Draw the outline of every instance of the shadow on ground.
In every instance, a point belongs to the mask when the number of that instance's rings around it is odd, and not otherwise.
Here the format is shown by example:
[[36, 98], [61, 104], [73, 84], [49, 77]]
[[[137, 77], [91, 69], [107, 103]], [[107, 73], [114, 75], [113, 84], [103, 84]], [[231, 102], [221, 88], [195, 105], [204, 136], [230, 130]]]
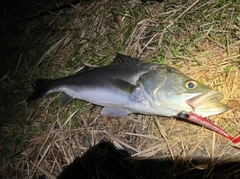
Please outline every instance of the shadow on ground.
[[218, 179], [225, 178], [240, 178], [240, 171], [236, 172], [236, 169], [240, 167], [240, 163], [231, 163], [219, 165], [215, 165], [214, 167], [209, 167], [206, 169], [201, 170], [193, 167], [194, 163], [198, 163], [198, 161], [193, 161], [191, 167], [189, 163], [181, 159], [176, 162], [168, 158], [159, 160], [131, 160], [129, 152], [122, 150], [117, 150], [110, 142], [106, 141], [102, 141], [95, 146], [91, 148], [81, 157], [76, 158], [73, 163], [66, 167], [62, 173], [58, 177], [58, 179], [80, 178], [91, 179], [99, 178], [103, 179], [107, 178], [116, 179], [134, 179], [132, 178], [141, 179], [176, 178], [192, 178], [196, 179], [205, 178], [214, 178]]

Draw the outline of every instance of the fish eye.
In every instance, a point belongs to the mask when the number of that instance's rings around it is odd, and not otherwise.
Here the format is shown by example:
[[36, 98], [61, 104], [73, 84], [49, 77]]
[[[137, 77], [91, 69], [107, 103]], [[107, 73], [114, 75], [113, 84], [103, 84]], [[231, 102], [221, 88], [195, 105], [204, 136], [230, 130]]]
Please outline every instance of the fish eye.
[[187, 81], [185, 85], [187, 89], [195, 89], [197, 87], [197, 83], [195, 81], [189, 80], [191, 81]]

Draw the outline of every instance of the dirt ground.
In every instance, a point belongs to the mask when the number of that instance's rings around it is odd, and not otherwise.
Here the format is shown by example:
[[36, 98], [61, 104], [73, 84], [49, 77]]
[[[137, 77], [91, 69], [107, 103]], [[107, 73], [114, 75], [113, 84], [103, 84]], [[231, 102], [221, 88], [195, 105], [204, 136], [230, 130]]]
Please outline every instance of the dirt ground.
[[[51, 94], [28, 105], [26, 99], [32, 92], [32, 84], [38, 78], [56, 78], [73, 74], [85, 66], [94, 67], [102, 66], [111, 63], [118, 52], [149, 62], [165, 64], [178, 69], [186, 75], [219, 91], [224, 95], [223, 102], [232, 108], [227, 112], [207, 118], [234, 137], [240, 134], [240, 1], [231, 1], [213, 0], [209, 1], [189, 0], [178, 1], [174, 0], [159, 2], [151, 1], [143, 2], [139, 0], [91, 0], [75, 1], [71, 0], [59, 1], [50, 1], [0, 2], [1, 13], [0, 78], [0, 120], [1, 124], [0, 137], [0, 155], [1, 161], [0, 178], [56, 178], [65, 169], [62, 177], [70, 178], [69, 174], [73, 173], [82, 178], [194, 178], [240, 178], [240, 155], [239, 144], [235, 144], [221, 136], [205, 128], [174, 117], [149, 116], [137, 114], [133, 114], [122, 117], [107, 117], [100, 114], [102, 107], [78, 100], [73, 101], [62, 108], [58, 108], [61, 94]], [[83, 171], [85, 166], [89, 166], [89, 172]], [[66, 169], [75, 160], [74, 167]]]

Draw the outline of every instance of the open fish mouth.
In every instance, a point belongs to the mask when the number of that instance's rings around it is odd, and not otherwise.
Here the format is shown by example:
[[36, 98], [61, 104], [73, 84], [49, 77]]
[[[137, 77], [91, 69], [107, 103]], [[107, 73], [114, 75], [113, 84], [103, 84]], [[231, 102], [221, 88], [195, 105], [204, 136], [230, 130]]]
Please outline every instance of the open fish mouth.
[[187, 100], [187, 104], [192, 107], [194, 113], [195, 112], [197, 114], [202, 116], [205, 117], [215, 115], [226, 111], [230, 108], [227, 105], [220, 102], [223, 99], [223, 95], [216, 91], [213, 90], [208, 92]]

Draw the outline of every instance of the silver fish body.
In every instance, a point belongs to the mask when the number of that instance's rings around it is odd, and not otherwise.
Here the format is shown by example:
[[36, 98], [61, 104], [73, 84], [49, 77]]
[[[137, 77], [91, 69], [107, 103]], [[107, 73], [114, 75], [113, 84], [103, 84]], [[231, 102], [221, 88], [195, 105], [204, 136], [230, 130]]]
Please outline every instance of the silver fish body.
[[75, 98], [87, 101], [104, 107], [101, 113], [110, 116], [121, 116], [133, 113], [137, 113], [149, 115], [172, 116], [177, 116], [181, 111], [194, 112], [204, 117], [214, 115], [225, 111], [228, 109], [227, 105], [220, 103], [222, 96], [219, 92], [208, 87], [189, 78], [179, 71], [168, 66], [142, 62], [137, 59], [128, 56], [117, 54], [113, 64], [88, 70], [83, 70], [73, 75], [57, 79], [40, 79], [36, 81], [35, 90], [31, 96], [27, 99], [30, 101], [54, 92], [63, 92], [63, 100], [62, 104], [64, 104]]

